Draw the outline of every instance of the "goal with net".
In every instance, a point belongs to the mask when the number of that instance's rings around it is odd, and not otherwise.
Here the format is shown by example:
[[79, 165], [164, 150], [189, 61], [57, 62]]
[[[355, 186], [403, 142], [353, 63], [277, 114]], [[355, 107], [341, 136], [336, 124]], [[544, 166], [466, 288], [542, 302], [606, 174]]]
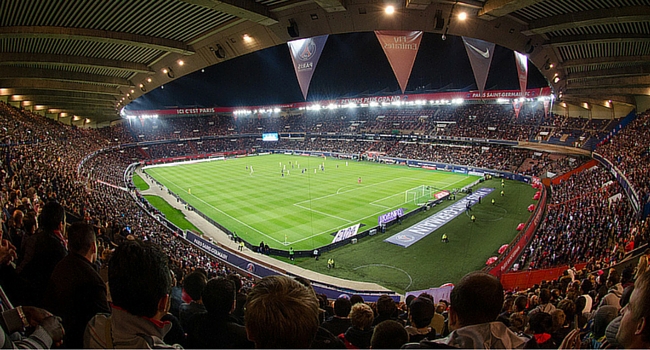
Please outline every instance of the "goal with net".
[[419, 186], [405, 191], [405, 203], [411, 203], [417, 205], [423, 205], [427, 203], [431, 196], [432, 187], [425, 185], [421, 185]]

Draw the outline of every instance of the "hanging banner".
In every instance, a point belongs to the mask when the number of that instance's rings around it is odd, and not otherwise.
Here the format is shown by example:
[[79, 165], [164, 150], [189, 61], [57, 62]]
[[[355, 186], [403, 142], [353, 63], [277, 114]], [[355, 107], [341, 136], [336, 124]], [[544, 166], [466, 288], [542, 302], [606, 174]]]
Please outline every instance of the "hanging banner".
[[518, 52], [514, 51], [519, 80], [520, 86], [520, 91], [525, 92], [527, 85], [528, 63], [527, 65], [528, 60], [527, 56]]
[[422, 31], [375, 31], [376, 35], [399, 83], [402, 93], [404, 93], [419, 49], [422, 36]]
[[550, 101], [546, 99], [543, 100], [544, 114], [546, 116], [548, 116], [550, 104]]
[[514, 99], [516, 100], [513, 100], [513, 107], [515, 112], [516, 118], [518, 118], [522, 104], [518, 99]]
[[315, 37], [290, 41], [287, 43], [289, 47], [294, 68], [304, 99], [306, 99], [310, 83], [317, 64], [328, 37], [328, 35], [324, 35]]
[[482, 94], [485, 88], [490, 67], [494, 52], [495, 44], [478, 39], [462, 37], [474, 74], [478, 90]]

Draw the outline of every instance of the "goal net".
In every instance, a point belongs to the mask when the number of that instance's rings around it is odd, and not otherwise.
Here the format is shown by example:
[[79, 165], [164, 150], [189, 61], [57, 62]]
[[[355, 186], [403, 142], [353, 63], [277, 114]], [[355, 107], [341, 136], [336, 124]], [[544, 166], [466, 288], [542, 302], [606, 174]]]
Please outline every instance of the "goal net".
[[426, 185], [422, 185], [405, 191], [405, 203], [411, 203], [417, 205], [421, 205], [426, 204], [429, 199], [431, 198], [431, 194], [432, 188]]

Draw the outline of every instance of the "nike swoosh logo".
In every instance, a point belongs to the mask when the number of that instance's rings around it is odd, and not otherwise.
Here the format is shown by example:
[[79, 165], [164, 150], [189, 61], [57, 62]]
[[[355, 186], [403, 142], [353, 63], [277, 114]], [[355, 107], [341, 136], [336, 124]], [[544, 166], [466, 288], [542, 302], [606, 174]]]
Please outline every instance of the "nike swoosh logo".
[[487, 59], [490, 57], [489, 48], [486, 48], [485, 52], [482, 51], [476, 47], [467, 42], [466, 41], [466, 45], [467, 45], [482, 56]]

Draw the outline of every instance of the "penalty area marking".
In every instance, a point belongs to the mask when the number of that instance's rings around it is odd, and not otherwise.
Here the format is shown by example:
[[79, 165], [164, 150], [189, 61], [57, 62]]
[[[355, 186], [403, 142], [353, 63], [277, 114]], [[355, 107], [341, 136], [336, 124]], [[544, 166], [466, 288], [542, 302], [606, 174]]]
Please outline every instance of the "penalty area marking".
[[409, 281], [409, 283], [406, 288], [403, 289], [407, 292], [409, 288], [412, 284], [412, 278], [409, 273], [408, 273], [402, 269], [390, 265], [380, 264], [367, 264], [369, 265], [365, 265], [359, 266], [353, 269], [355, 271], [362, 268], [371, 267], [382, 267], [391, 268], [402, 272], [408, 277]]

